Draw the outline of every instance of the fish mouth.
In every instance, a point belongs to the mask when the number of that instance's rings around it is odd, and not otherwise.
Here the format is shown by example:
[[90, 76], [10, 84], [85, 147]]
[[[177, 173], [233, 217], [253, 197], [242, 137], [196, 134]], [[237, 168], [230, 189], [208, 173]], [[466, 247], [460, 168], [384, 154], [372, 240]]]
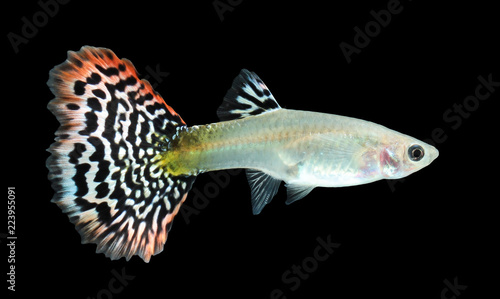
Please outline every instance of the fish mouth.
[[436, 147], [430, 146], [429, 153], [428, 152], [429, 158], [429, 162], [430, 160], [429, 164], [430, 163], [435, 160], [439, 155], [439, 151], [435, 148]]

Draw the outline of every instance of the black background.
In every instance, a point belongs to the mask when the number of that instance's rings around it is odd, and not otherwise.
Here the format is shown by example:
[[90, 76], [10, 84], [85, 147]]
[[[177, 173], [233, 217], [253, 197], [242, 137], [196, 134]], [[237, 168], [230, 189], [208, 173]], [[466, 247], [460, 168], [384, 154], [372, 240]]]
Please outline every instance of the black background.
[[[484, 298], [498, 293], [498, 248], [492, 248], [498, 239], [497, 181], [498, 175], [497, 114], [500, 87], [464, 117], [448, 122], [442, 115], [475, 93], [479, 75], [500, 82], [498, 10], [488, 1], [461, 2], [401, 1], [402, 9], [348, 64], [338, 45], [342, 42], [353, 44], [355, 26], [362, 28], [373, 19], [369, 11], [387, 9], [388, 1], [337, 1], [333, 3], [300, 1], [230, 1], [235, 6], [220, 19], [212, 1], [174, 1], [167, 3], [144, 1], [72, 1], [59, 7], [59, 11], [15, 52], [8, 38], [9, 31], [22, 36], [23, 16], [30, 20], [42, 8], [34, 1], [4, 7], [3, 116], [3, 184], [16, 187], [16, 293], [8, 295], [38, 294], [52, 298], [162, 298], [269, 298], [272, 291], [280, 288], [287, 298], [441, 298], [445, 279], [467, 286], [457, 298]], [[289, 206], [284, 204], [286, 194], [284, 186], [258, 217], [251, 214], [250, 191], [243, 172], [231, 176], [227, 185], [208, 191], [218, 193], [188, 218], [178, 214], [163, 252], [146, 264], [140, 259], [112, 261], [95, 252], [95, 245], [81, 245], [78, 233], [57, 206], [49, 202], [53, 194], [44, 164], [58, 123], [45, 106], [53, 97], [46, 85], [49, 70], [66, 59], [66, 50], [77, 50], [84, 45], [106, 47], [131, 60], [142, 75], [147, 77], [148, 67], [170, 73], [155, 88], [189, 125], [217, 122], [216, 110], [232, 81], [242, 67], [254, 71], [263, 79], [282, 107], [339, 114], [366, 119], [426, 141], [440, 129], [447, 135], [436, 142], [441, 156], [428, 167], [393, 185], [385, 181], [347, 188], [317, 188], [304, 199]], [[328, 238], [342, 245], [299, 284], [283, 282], [282, 274], [311, 257], [320, 239]], [[215, 185], [213, 176], [202, 174], [193, 186], [202, 192]], [[135, 277], [124, 286], [114, 279], [113, 271]], [[8, 272], [6, 240], [2, 239], [2, 273]], [[191, 192], [185, 205], [196, 206]], [[2, 279], [2, 293], [7, 287], [5, 274]], [[7, 231], [6, 217], [0, 233]], [[120, 290], [110, 293], [110, 284]]]

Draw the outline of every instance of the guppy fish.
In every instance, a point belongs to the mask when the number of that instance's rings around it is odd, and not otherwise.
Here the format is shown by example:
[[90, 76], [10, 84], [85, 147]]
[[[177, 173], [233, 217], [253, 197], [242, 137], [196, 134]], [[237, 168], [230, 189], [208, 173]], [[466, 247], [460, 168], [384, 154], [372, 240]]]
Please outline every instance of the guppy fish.
[[77, 52], [69, 51], [67, 60], [51, 70], [48, 85], [55, 96], [47, 108], [56, 116], [61, 125], [55, 134], [55, 141], [48, 150], [51, 154], [47, 161], [49, 175], [55, 194], [52, 200], [65, 212], [82, 237], [82, 243], [96, 243], [98, 251], [113, 259], [124, 257], [128, 260], [136, 254], [148, 263], [151, 256], [162, 251], [169, 230], [197, 175], [209, 171], [245, 167], [251, 190], [253, 214], [259, 214], [275, 195], [281, 182], [287, 182], [287, 205], [302, 198], [316, 187], [339, 187], [363, 184], [383, 179], [396, 179], [404, 177], [428, 165], [439, 155], [433, 146], [375, 123], [343, 116], [281, 108], [262, 80], [254, 73], [244, 70], [234, 80], [217, 113], [222, 122], [188, 127], [182, 119], [145, 80], [140, 80], [132, 63], [126, 59], [120, 59], [109, 49], [84, 46]]

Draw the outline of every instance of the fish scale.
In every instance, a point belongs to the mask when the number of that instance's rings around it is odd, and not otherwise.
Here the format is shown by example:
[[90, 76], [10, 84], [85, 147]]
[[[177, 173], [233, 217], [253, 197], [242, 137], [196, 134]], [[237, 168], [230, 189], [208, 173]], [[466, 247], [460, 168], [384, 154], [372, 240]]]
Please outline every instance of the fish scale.
[[148, 262], [152, 256], [162, 251], [174, 219], [193, 184], [197, 175], [204, 172], [244, 167], [251, 190], [252, 212], [258, 215], [276, 194], [282, 181], [287, 185], [287, 205], [302, 198], [316, 187], [338, 187], [358, 185], [384, 179], [397, 179], [408, 175], [430, 164], [439, 154], [435, 148], [419, 140], [371, 122], [338, 115], [287, 109], [282, 109], [263, 81], [254, 73], [244, 70], [235, 78], [217, 112], [221, 122], [188, 127], [181, 118], [146, 81], [139, 78], [132, 63], [125, 59], [120, 59], [109, 49], [84, 46], [77, 52], [69, 51], [67, 60], [50, 71], [48, 85], [56, 97], [48, 103], [48, 108], [61, 123], [54, 142], [49, 148], [50, 156], [47, 161], [48, 177], [55, 192], [52, 202], [56, 203], [68, 217], [82, 237], [82, 243], [96, 243], [98, 251], [113, 259], [124, 257], [128, 260], [135, 255]]

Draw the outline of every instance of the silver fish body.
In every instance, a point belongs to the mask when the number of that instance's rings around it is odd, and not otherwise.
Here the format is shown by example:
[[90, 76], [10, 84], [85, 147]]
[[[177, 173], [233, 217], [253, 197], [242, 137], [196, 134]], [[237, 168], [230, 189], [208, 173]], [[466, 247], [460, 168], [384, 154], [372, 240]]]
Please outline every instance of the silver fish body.
[[[430, 164], [438, 155], [438, 151], [430, 145], [411, 137], [371, 122], [339, 115], [284, 109], [278, 109], [266, 113], [241, 119], [188, 128], [178, 134], [182, 150], [187, 154], [182, 162], [195, 172], [202, 172], [234, 168], [242, 168], [259, 170], [285, 183], [304, 186], [339, 187], [363, 184], [382, 179], [394, 179], [404, 177]], [[408, 156], [407, 149], [412, 145], [420, 145], [425, 155], [420, 161], [414, 161]]]

